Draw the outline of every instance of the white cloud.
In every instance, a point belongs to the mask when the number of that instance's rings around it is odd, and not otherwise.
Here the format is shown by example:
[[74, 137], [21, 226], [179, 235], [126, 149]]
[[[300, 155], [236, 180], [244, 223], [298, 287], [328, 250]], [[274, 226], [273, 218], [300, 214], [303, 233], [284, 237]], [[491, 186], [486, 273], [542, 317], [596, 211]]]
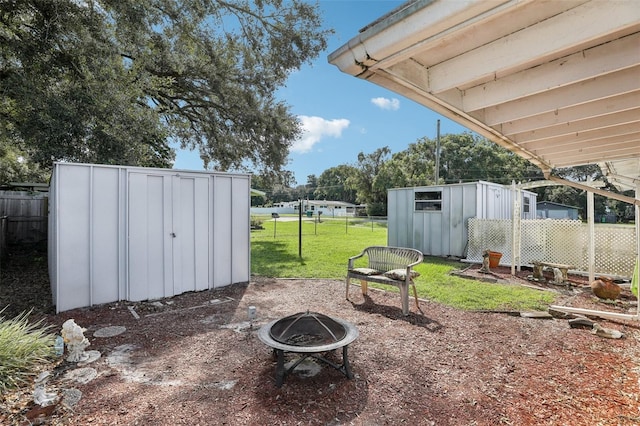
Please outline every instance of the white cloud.
[[371, 102], [378, 107], [384, 110], [398, 110], [400, 107], [400, 101], [396, 98], [389, 99], [382, 97], [378, 97], [373, 99], [372, 97]]
[[313, 116], [298, 116], [302, 125], [302, 134], [300, 139], [294, 142], [291, 148], [291, 152], [302, 153], [306, 153], [312, 150], [313, 146], [321, 140], [324, 136], [337, 138], [341, 137], [342, 131], [349, 126], [350, 121], [346, 119], [339, 119], [327, 120], [321, 117]]

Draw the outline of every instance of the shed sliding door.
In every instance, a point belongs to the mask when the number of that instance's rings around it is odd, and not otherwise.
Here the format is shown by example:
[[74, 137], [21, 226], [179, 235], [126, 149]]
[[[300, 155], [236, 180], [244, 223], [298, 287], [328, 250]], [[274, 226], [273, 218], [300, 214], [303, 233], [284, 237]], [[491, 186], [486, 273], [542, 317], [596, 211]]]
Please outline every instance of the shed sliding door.
[[128, 286], [129, 300], [135, 301], [168, 297], [188, 291], [208, 289], [209, 273], [209, 181], [208, 177], [193, 175], [181, 175], [153, 174], [130, 172], [128, 182], [128, 260]]

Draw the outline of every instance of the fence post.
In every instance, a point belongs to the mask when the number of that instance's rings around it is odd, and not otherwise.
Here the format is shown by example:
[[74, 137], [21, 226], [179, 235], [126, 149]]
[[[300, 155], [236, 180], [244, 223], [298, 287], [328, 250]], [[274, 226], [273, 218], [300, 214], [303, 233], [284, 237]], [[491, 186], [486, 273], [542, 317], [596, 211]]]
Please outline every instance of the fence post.
[[[7, 231], [8, 227], [7, 225], [8, 219], [7, 215], [0, 217], [0, 278], [2, 273], [2, 263], [5, 256], [6, 250]], [[0, 284], [1, 286], [1, 281]]]

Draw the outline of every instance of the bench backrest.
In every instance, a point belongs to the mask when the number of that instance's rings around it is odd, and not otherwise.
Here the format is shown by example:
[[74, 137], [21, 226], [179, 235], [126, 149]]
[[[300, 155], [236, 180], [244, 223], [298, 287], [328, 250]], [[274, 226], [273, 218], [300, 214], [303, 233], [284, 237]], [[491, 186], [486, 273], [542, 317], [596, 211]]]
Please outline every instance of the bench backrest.
[[365, 248], [364, 252], [368, 258], [368, 267], [380, 271], [389, 271], [395, 269], [403, 269], [410, 265], [415, 265], [421, 263], [423, 260], [423, 256], [421, 252], [417, 250], [409, 248], [390, 247], [384, 246], [373, 246]]

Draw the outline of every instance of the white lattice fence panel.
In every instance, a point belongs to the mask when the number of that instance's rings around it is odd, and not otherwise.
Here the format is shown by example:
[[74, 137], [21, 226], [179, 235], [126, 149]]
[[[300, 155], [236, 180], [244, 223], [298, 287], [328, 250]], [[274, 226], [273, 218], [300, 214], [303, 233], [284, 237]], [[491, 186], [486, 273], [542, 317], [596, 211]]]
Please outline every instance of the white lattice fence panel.
[[584, 237], [583, 225], [580, 221], [564, 220], [543, 220], [522, 220], [521, 265], [528, 265], [534, 260], [573, 265], [578, 269], [582, 266], [583, 248], [586, 244]]
[[[573, 265], [579, 271], [588, 271], [588, 226], [580, 221], [543, 219], [545, 220], [521, 220], [521, 265], [527, 266], [534, 260]], [[597, 274], [607, 274], [625, 277], [631, 277], [636, 257], [635, 249], [636, 239], [634, 226], [595, 224], [595, 262], [594, 269]], [[482, 263], [482, 252], [486, 249], [503, 253], [501, 264], [509, 265], [511, 261], [511, 248], [512, 222], [508, 220], [492, 220], [472, 218], [468, 224], [468, 238], [467, 261]]]
[[511, 220], [496, 220], [469, 218], [468, 231], [469, 239], [467, 253], [467, 260], [474, 262], [482, 262], [482, 252], [487, 249], [492, 251], [501, 252], [503, 255], [500, 262], [502, 264], [510, 264], [511, 260], [511, 249], [512, 245], [511, 240], [511, 230], [512, 224]]
[[[636, 240], [635, 229], [633, 226], [620, 225], [610, 225], [598, 224], [595, 228], [595, 269], [596, 273], [609, 274], [627, 277], [632, 275], [635, 262], [635, 244]], [[587, 265], [588, 257], [588, 251], [585, 243], [585, 249], [583, 255], [584, 264]], [[585, 240], [588, 235], [588, 227], [584, 226]]]

